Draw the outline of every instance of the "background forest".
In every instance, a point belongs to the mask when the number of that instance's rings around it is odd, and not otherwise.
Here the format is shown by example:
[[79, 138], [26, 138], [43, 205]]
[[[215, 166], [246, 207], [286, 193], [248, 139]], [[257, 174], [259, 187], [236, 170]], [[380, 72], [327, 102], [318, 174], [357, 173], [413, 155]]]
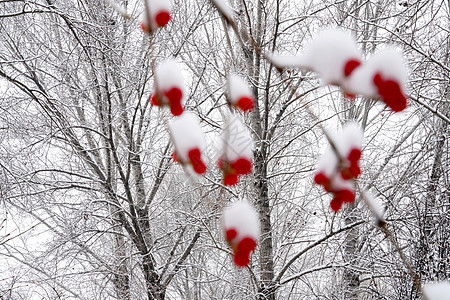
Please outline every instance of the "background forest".
[[[449, 154], [450, 78], [450, 1], [324, 0], [232, 0], [234, 31], [209, 0], [173, 0], [172, 21], [149, 36], [138, 26], [144, 11], [143, 0], [0, 0], [0, 299], [411, 299], [423, 299], [394, 245], [378, 227], [366, 205], [357, 197], [356, 203], [334, 214], [329, 207], [331, 197], [312, 182], [317, 162], [327, 142], [320, 126], [336, 130], [349, 120], [356, 120], [364, 130], [362, 169], [359, 186], [373, 194], [384, 206], [387, 226], [421, 282], [448, 280], [450, 276], [450, 158]], [[341, 90], [332, 86], [323, 86], [315, 73], [291, 68], [281, 73], [257, 51], [296, 54], [322, 29], [339, 27], [354, 36], [365, 57], [391, 44], [402, 50], [409, 72], [407, 110], [395, 114], [376, 99], [358, 97], [353, 102], [345, 100]], [[186, 109], [198, 115], [208, 144], [208, 172], [197, 183], [187, 179], [181, 167], [172, 161], [173, 147], [167, 130], [170, 112], [150, 105], [148, 99], [153, 90], [155, 65], [169, 57], [175, 57], [184, 73], [188, 92]], [[230, 111], [225, 99], [226, 76], [233, 71], [247, 79], [258, 102], [254, 111], [243, 116], [254, 140], [254, 172], [232, 188], [222, 185], [222, 174], [215, 166], [220, 151], [215, 146]], [[247, 198], [259, 212], [261, 237], [249, 268], [235, 268], [222, 232], [220, 217], [224, 207], [239, 198]], [[125, 18], [114, 5], [123, 7], [132, 18]], [[312, 117], [304, 107], [308, 106], [319, 118]]]

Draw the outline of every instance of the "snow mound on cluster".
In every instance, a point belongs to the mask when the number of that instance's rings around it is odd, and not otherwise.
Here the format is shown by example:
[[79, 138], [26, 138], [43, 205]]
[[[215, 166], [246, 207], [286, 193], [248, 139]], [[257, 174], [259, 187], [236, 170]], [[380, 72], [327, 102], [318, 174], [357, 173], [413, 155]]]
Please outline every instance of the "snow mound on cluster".
[[231, 105], [242, 110], [244, 112], [253, 110], [255, 103], [255, 99], [253, 94], [246, 80], [239, 76], [234, 74], [229, 74], [227, 82], [228, 100]]
[[426, 296], [428, 300], [449, 300], [450, 298], [450, 283], [447, 281], [444, 281], [440, 282], [436, 282], [427, 284], [423, 286], [423, 292], [425, 296]]
[[250, 255], [256, 249], [260, 229], [258, 212], [246, 201], [238, 201], [233, 203], [224, 210], [222, 217], [223, 229], [225, 234], [225, 238], [227, 242], [233, 250], [235, 264], [239, 267], [247, 266], [250, 262]]

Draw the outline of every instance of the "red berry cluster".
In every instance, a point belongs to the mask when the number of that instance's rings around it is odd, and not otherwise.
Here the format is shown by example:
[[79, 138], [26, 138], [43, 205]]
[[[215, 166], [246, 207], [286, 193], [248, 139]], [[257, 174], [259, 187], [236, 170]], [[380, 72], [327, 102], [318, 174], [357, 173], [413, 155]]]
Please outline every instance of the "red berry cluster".
[[[315, 183], [322, 186], [325, 191], [332, 194], [333, 198], [330, 204], [331, 208], [336, 212], [341, 208], [344, 203], [350, 203], [354, 202], [355, 198], [354, 184], [353, 180], [357, 178], [361, 173], [359, 162], [361, 158], [361, 154], [362, 132], [359, 126], [355, 122], [345, 125], [339, 139], [332, 139], [335, 143], [334, 148], [329, 146], [321, 159], [319, 168], [314, 178]], [[336, 150], [340, 154], [336, 155]]]
[[252, 168], [252, 165], [250, 160], [246, 158], [239, 158], [233, 162], [224, 161], [221, 157], [218, 161], [218, 167], [222, 170], [224, 177], [224, 184], [228, 186], [232, 186], [238, 183], [240, 175], [246, 175], [250, 173]]
[[150, 96], [150, 101], [152, 106], [158, 106], [160, 107], [169, 106], [171, 112], [174, 116], [178, 116], [182, 114], [184, 110], [182, 103], [182, 99], [183, 95], [181, 89], [177, 87], [173, 87], [168, 90], [160, 92], [162, 96], [158, 97], [158, 92]]
[[179, 160], [181, 159], [177, 156], [176, 152], [173, 153], [172, 157], [174, 161], [183, 165], [187, 165], [187, 164], [191, 165], [193, 169], [197, 174], [202, 175], [206, 172], [207, 167], [206, 165], [201, 158], [201, 153], [200, 149], [196, 148], [189, 150], [188, 155], [189, 161], [187, 162]]
[[256, 249], [257, 243], [253, 238], [249, 237], [245, 237], [241, 239], [237, 239], [238, 233], [236, 229], [232, 228], [225, 231], [225, 237], [228, 244], [233, 250], [235, 264], [239, 267], [243, 267], [247, 266], [250, 262], [250, 254]]
[[[146, 12], [150, 15], [146, 15], [144, 20], [140, 25], [142, 30], [146, 33], [151, 33], [155, 30], [159, 28], [163, 27], [167, 25], [171, 19], [170, 11], [171, 7], [170, 1], [164, 0], [146, 0]], [[147, 22], [150, 21], [150, 24]]]
[[372, 80], [375, 85], [378, 93], [383, 102], [395, 112], [399, 112], [403, 110], [407, 107], [407, 101], [405, 96], [402, 91], [400, 85], [396, 81], [390, 80], [383, 78], [380, 73], [376, 73]]

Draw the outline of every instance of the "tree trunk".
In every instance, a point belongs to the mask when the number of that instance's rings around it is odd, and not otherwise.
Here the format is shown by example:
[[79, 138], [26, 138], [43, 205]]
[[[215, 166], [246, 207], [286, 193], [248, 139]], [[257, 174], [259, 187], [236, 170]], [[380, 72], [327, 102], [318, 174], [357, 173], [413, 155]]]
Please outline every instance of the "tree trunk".
[[117, 295], [117, 299], [122, 300], [130, 300], [130, 281], [128, 269], [126, 263], [126, 254], [125, 241], [123, 235], [115, 234], [116, 246], [116, 257], [118, 261], [116, 265], [116, 272], [114, 275], [114, 284], [116, 291]]
[[[358, 253], [358, 241], [359, 231], [358, 227], [354, 227], [349, 230], [345, 239], [344, 251], [344, 256], [345, 262], [349, 264], [344, 270], [343, 275], [343, 282], [345, 286], [344, 293], [344, 299], [351, 300], [358, 300], [358, 292], [360, 283], [359, 278], [359, 272], [354, 269], [355, 263], [357, 259]], [[346, 210], [345, 224], [347, 225], [355, 223], [359, 220], [352, 212], [354, 211], [354, 205], [353, 205]]]
[[258, 299], [266, 299], [275, 300], [275, 291], [273, 287], [274, 270], [273, 257], [272, 230], [271, 226], [270, 209], [268, 194], [266, 152], [263, 146], [264, 152], [261, 151], [257, 152], [255, 159], [255, 186], [258, 193], [256, 204], [259, 210], [261, 226], [260, 245], [259, 259], [261, 276], [261, 285], [259, 288], [259, 295]]

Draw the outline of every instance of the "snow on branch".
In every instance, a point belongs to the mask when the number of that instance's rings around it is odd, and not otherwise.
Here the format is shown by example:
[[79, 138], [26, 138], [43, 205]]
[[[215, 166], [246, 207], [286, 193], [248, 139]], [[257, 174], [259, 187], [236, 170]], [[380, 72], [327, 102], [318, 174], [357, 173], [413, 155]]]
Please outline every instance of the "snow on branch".
[[104, 0], [107, 4], [111, 6], [115, 11], [121, 15], [126, 19], [131, 19], [131, 16], [129, 15], [124, 7], [117, 3], [113, 0]]
[[354, 38], [345, 32], [339, 29], [329, 29], [318, 34], [304, 50], [300, 58], [304, 65], [304, 67], [319, 74], [324, 84], [328, 84], [341, 85], [344, 81], [361, 63], [361, 54], [356, 45]]
[[381, 222], [385, 222], [384, 217], [384, 212], [385, 210], [383, 204], [379, 199], [379, 198], [374, 197], [370, 192], [364, 191], [366, 192], [361, 192], [361, 195], [365, 201], [370, 210], [374, 215], [377, 221], [377, 223]]
[[299, 68], [316, 72], [325, 85], [330, 84], [340, 86], [347, 98], [353, 99], [357, 95], [377, 98], [383, 102], [396, 113], [405, 109], [407, 105], [405, 86], [408, 73], [401, 53], [395, 49], [389, 48], [382, 50], [366, 61], [362, 61], [360, 52], [353, 37], [339, 29], [328, 29], [318, 34], [305, 48], [299, 56], [287, 56], [267, 55], [272, 63], [280, 70], [288, 67]]
[[232, 16], [233, 12], [226, 0], [210, 0], [217, 9], [219, 12], [225, 19], [229, 24], [233, 22], [233, 18]]
[[353, 37], [342, 30], [338, 29], [331, 29], [320, 32], [305, 48], [299, 56], [289, 56], [269, 55], [272, 59], [272, 63], [281, 69], [289, 67], [298, 67], [318, 73], [324, 84], [342, 85], [346, 79], [361, 63], [361, 54]]

